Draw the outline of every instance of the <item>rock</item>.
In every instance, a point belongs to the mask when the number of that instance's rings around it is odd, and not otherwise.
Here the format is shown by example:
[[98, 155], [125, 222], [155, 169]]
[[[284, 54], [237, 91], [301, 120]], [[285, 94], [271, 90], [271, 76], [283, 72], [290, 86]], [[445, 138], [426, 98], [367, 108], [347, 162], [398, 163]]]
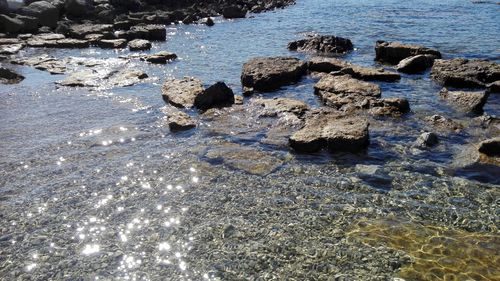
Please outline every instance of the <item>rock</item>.
[[223, 17], [228, 19], [239, 18], [245, 18], [246, 16], [247, 11], [244, 9], [238, 6], [230, 6], [225, 8], [224, 8], [222, 12]]
[[97, 42], [97, 44], [100, 48], [109, 49], [114, 49], [123, 48], [127, 47], [127, 40], [125, 39], [102, 39]]
[[0, 45], [11, 45], [24, 44], [24, 41], [22, 39], [16, 38], [0, 38]]
[[0, 55], [12, 55], [17, 53], [22, 49], [23, 49], [25, 45], [23, 44], [13, 44], [11, 45], [0, 45]]
[[412, 74], [419, 73], [423, 72], [432, 66], [434, 62], [435, 58], [435, 56], [431, 55], [417, 55], [415, 56], [409, 57], [402, 60], [399, 63], [396, 67], [397, 70], [404, 73]]
[[483, 107], [487, 101], [489, 94], [487, 91], [477, 92], [452, 91], [449, 91], [445, 88], [439, 92], [439, 96], [455, 107], [461, 111], [467, 112], [478, 113], [482, 113]]
[[94, 5], [93, 0], [65, 0], [65, 5], [64, 5], [67, 16], [68, 15], [75, 17], [83, 17], [89, 14], [93, 8]]
[[202, 23], [208, 26], [210, 26], [210, 27], [215, 25], [215, 23], [211, 17], [209, 17], [205, 19]]
[[86, 48], [90, 46], [90, 45], [89, 41], [85, 40], [73, 39], [68, 38], [66, 39], [61, 39], [56, 41], [56, 43], [55, 47], [58, 48]]
[[148, 55], [141, 57], [141, 59], [151, 63], [158, 64], [165, 64], [177, 58], [177, 56], [176, 54], [164, 51], [162, 51], [155, 54], [149, 55]]
[[173, 107], [168, 106], [164, 108], [162, 108], [162, 112], [166, 113], [167, 118], [167, 122], [169, 127], [171, 131], [182, 131], [189, 130], [196, 127], [197, 125], [196, 121], [187, 114]]
[[416, 145], [420, 147], [430, 147], [434, 146], [439, 143], [438, 137], [437, 135], [431, 132], [424, 132], [426, 133], [422, 133], [418, 138], [416, 142]]
[[261, 105], [265, 111], [264, 116], [275, 116], [280, 113], [290, 113], [294, 114], [298, 116], [302, 116], [308, 109], [309, 111], [309, 106], [305, 103], [301, 101], [287, 98], [280, 98], [266, 99], [259, 98], [255, 99], [252, 99], [252, 103]]
[[5, 14], [9, 12], [9, 5], [7, 1], [8, 0], [0, 0], [0, 12], [1, 14]]
[[2, 14], [0, 14], [0, 32], [10, 33], [14, 33], [16, 34], [24, 30], [26, 30], [25, 25], [25, 24], [22, 20]]
[[483, 141], [479, 143], [478, 147], [478, 151], [481, 153], [485, 154], [492, 157], [496, 157], [500, 156], [500, 137], [495, 137], [497, 138], [488, 139]]
[[315, 114], [306, 120], [306, 126], [292, 135], [289, 140], [290, 147], [299, 152], [316, 152], [326, 147], [331, 151], [358, 151], [367, 147], [369, 143], [368, 122], [361, 118], [344, 116], [333, 113], [321, 113]]
[[234, 94], [232, 90], [223, 82], [218, 82], [213, 85], [204, 90], [204, 91], [196, 96], [194, 102], [194, 106], [202, 110], [206, 110], [210, 108], [219, 107], [229, 106], [234, 104]]
[[86, 70], [72, 73], [67, 77], [64, 80], [56, 82], [58, 85], [72, 87], [124, 87], [133, 85], [148, 77], [144, 72], [137, 70], [129, 70], [125, 69], [121, 70], [115, 70], [105, 69], [103, 70]]
[[39, 70], [47, 71], [52, 74], [64, 74], [66, 71], [66, 63], [53, 57], [51, 57], [44, 55], [46, 56], [35, 57], [24, 59], [19, 59], [10, 61], [13, 64], [25, 65], [33, 67]]
[[418, 45], [414, 45], [404, 44], [397, 42], [393, 42], [377, 41], [375, 48], [376, 56], [375, 60], [391, 64], [398, 64], [402, 60], [406, 58], [418, 55], [431, 55], [437, 58], [441, 58], [441, 54], [439, 51], [435, 50], [422, 46]]
[[141, 39], [135, 39], [127, 43], [130, 50], [131, 51], [136, 51], [147, 50], [151, 49], [152, 45], [150, 44], [152, 43], [147, 40]]
[[307, 69], [306, 63], [303, 62], [298, 59], [289, 57], [273, 57], [269, 58], [254, 58], [244, 64], [241, 79], [243, 87], [246, 87], [257, 91], [266, 92], [274, 91], [282, 86], [291, 84], [296, 82], [306, 73]]
[[186, 77], [182, 79], [168, 79], [164, 84], [162, 88], [162, 95], [165, 101], [177, 107], [189, 108], [194, 106], [195, 101], [196, 97], [204, 92], [204, 90], [201, 80], [194, 78]]
[[16, 84], [22, 81], [25, 78], [23, 76], [18, 74], [11, 70], [4, 67], [0, 67], [0, 83], [3, 84]]
[[226, 142], [222, 142], [222, 143], [211, 145], [204, 156], [206, 160], [212, 163], [220, 163], [234, 169], [241, 170], [250, 174], [263, 176], [271, 173], [278, 169], [285, 162], [279, 158], [254, 147], [240, 145], [238, 144]]
[[325, 36], [315, 35], [304, 39], [292, 42], [288, 44], [288, 49], [294, 51], [313, 52], [331, 54], [343, 54], [353, 50], [352, 42], [348, 39], [334, 36], [330, 35]]
[[71, 37], [80, 39], [84, 39], [86, 35], [98, 33], [101, 34], [107, 34], [112, 33], [113, 29], [113, 25], [107, 24], [77, 24], [79, 25], [74, 25], [70, 26], [68, 32]]
[[474, 87], [484, 88], [488, 84], [500, 80], [500, 64], [493, 62], [484, 60], [470, 59], [472, 60], [456, 58], [458, 59], [442, 60], [437, 60], [435, 61], [431, 71], [431, 77], [439, 83], [445, 86], [460, 88], [476, 88]]
[[441, 131], [453, 131], [458, 132], [463, 129], [462, 125], [453, 120], [440, 115], [434, 115], [423, 118], [425, 119], [423, 120]]
[[400, 116], [410, 111], [410, 106], [408, 100], [404, 98], [386, 98], [384, 99], [370, 100], [369, 106], [370, 108], [369, 112], [374, 115], [383, 116]]
[[166, 41], [166, 29], [164, 25], [148, 24], [150, 25], [142, 25], [132, 26], [128, 32], [127, 32], [126, 36], [128, 40], [138, 39], [142, 39], [156, 41]]
[[368, 100], [379, 98], [381, 95], [381, 91], [379, 86], [373, 83], [365, 82], [355, 79], [348, 75], [336, 76], [330, 74], [321, 78], [319, 82], [314, 85], [315, 92], [322, 100], [327, 105], [339, 109], [346, 105], [354, 105], [358, 107], [363, 107], [363, 104], [366, 104]]
[[329, 72], [338, 71], [337, 75], [338, 74], [348, 74], [355, 78], [363, 80], [370, 81], [376, 80], [390, 82], [398, 81], [400, 78], [400, 74], [390, 71], [388, 71], [382, 68], [378, 69], [371, 68], [354, 65], [348, 62], [340, 60], [336, 58], [324, 57], [313, 57], [308, 63], [308, 67], [310, 71], [317, 72]]
[[57, 26], [57, 22], [59, 19], [59, 9], [47, 1], [38, 1], [32, 3], [27, 6], [22, 8], [20, 11], [25, 15], [31, 16], [36, 18], [39, 24], [39, 25], [54, 28]]
[[487, 91], [491, 93], [500, 93], [500, 80], [493, 82], [488, 85], [487, 86]]

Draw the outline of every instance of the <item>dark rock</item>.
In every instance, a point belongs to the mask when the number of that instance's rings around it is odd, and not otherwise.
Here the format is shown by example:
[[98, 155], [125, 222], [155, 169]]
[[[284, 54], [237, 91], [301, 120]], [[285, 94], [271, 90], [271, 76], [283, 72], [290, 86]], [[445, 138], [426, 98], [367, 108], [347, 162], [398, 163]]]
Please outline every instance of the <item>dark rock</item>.
[[336, 58], [326, 57], [313, 57], [308, 63], [308, 67], [310, 71], [321, 72], [327, 72], [338, 71], [344, 68], [352, 66], [351, 65], [351, 64], [345, 61]]
[[368, 122], [362, 118], [341, 116], [335, 113], [326, 113], [320, 112], [311, 116], [306, 119], [306, 126], [292, 135], [289, 140], [290, 147], [299, 152], [316, 152], [326, 147], [331, 151], [358, 151], [367, 147], [369, 143]]
[[156, 25], [150, 24], [152, 25], [142, 25], [132, 26], [129, 31], [123, 33], [122, 37], [131, 40], [136, 39], [140, 39], [158, 41], [166, 41], [166, 31], [165, 26], [161, 25]]
[[217, 82], [217, 83], [209, 87], [195, 97], [194, 106], [202, 110], [206, 110], [210, 108], [216, 107], [220, 107], [229, 106], [234, 104], [234, 94], [232, 90], [223, 82]]
[[487, 85], [487, 91], [491, 93], [500, 93], [500, 80], [493, 82]]
[[378, 99], [381, 95], [381, 91], [379, 86], [375, 84], [355, 79], [348, 75], [336, 76], [329, 74], [321, 78], [319, 82], [314, 85], [315, 92], [322, 100], [327, 105], [339, 109], [347, 105], [353, 105], [357, 107], [366, 107], [367, 102], [371, 99]]
[[348, 39], [334, 36], [330, 35], [326, 36], [315, 35], [308, 38], [292, 42], [288, 44], [288, 49], [294, 51], [314, 52], [330, 54], [341, 54], [346, 53], [353, 50], [352, 42]]
[[489, 156], [496, 157], [500, 156], [500, 137], [495, 137], [497, 138], [488, 139], [483, 141], [479, 143], [479, 146], [478, 151]]
[[441, 58], [441, 54], [439, 51], [427, 48], [427, 47], [416, 45], [403, 44], [398, 42], [393, 42], [377, 41], [375, 48], [376, 56], [375, 60], [387, 63], [394, 64], [398, 64], [402, 60], [406, 58], [418, 55], [426, 55], [426, 54], [434, 56], [437, 58]]
[[131, 51], [136, 51], [147, 50], [151, 49], [152, 45], [148, 40], [140, 39], [135, 39], [127, 43], [130, 50]]
[[146, 55], [142, 57], [141, 56], [141, 60], [144, 60], [151, 63], [158, 64], [165, 64], [177, 58], [177, 56], [176, 54], [164, 51], [163, 51], [150, 55]]
[[431, 55], [417, 55], [415, 56], [409, 57], [404, 59], [400, 61], [396, 68], [399, 71], [405, 73], [412, 74], [419, 73], [423, 72], [432, 66], [434, 62], [435, 58], [435, 56]]
[[9, 5], [7, 1], [8, 0], [0, 0], [0, 12], [1, 14], [5, 14], [9, 12]]
[[99, 40], [97, 44], [100, 48], [105, 48], [105, 49], [109, 48], [114, 49], [119, 48], [123, 48], [127, 47], [127, 40], [125, 39], [101, 39], [103, 40]]
[[350, 63], [336, 58], [324, 57], [313, 57], [308, 63], [308, 67], [310, 71], [317, 72], [329, 72], [338, 71], [337, 75], [338, 74], [348, 74], [355, 78], [368, 81], [372, 81], [374, 80], [390, 82], [398, 81], [400, 79], [400, 75], [392, 71], [388, 71], [382, 68], [378, 69], [371, 68], [354, 65]]
[[215, 24], [215, 23], [211, 17], [207, 17], [209, 18], [206, 18], [203, 22], [205, 25], [210, 26], [214, 26]]
[[238, 6], [230, 6], [225, 8], [224, 8], [222, 12], [223, 17], [228, 19], [239, 18], [245, 18], [246, 16], [247, 11], [244, 9]]
[[307, 69], [306, 63], [303, 62], [298, 59], [289, 57], [274, 57], [270, 58], [255, 58], [244, 64], [241, 79], [243, 87], [250, 88], [257, 91], [268, 92], [276, 90], [282, 86], [291, 84], [296, 82], [306, 73]]
[[477, 92], [452, 91], [449, 91], [445, 88], [439, 92], [439, 96], [458, 109], [465, 112], [482, 113], [483, 107], [487, 101], [489, 94], [487, 91]]
[[94, 5], [93, 0], [65, 0], [65, 10], [67, 15], [75, 17], [83, 17], [89, 14], [92, 10]]
[[36, 18], [38, 22], [41, 26], [47, 26], [53, 28], [57, 27], [57, 22], [59, 18], [59, 10], [57, 7], [46, 1], [38, 1], [28, 5], [28, 6], [24, 7], [19, 11], [25, 15], [30, 16]]
[[3, 84], [16, 84], [22, 81], [25, 78], [23, 76], [18, 74], [11, 70], [4, 67], [0, 67], [0, 83]]
[[386, 98], [384, 99], [370, 100], [369, 106], [370, 108], [369, 112], [374, 115], [383, 116], [392, 116], [397, 117], [409, 112], [410, 110], [410, 106], [408, 100], [404, 98]]
[[201, 81], [195, 78], [186, 77], [182, 79], [168, 79], [164, 84], [162, 88], [162, 95], [165, 101], [177, 107], [181, 107], [188, 108], [193, 107], [195, 102], [196, 97], [204, 92], [204, 89]]
[[457, 58], [459, 59], [441, 60], [436, 60], [432, 68], [431, 77], [439, 83], [445, 86], [461, 88], [476, 88], [474, 87], [484, 88], [488, 84], [500, 80], [500, 64], [491, 61], [472, 59], [470, 60]]
[[437, 135], [431, 132], [424, 132], [426, 133], [422, 133], [418, 138], [416, 142], [416, 145], [420, 147], [430, 147], [434, 146], [439, 143], [438, 137]]
[[25, 27], [25, 23], [21, 20], [17, 18], [6, 16], [8, 15], [0, 14], [0, 30], [1, 32], [12, 33], [18, 33], [26, 29]]

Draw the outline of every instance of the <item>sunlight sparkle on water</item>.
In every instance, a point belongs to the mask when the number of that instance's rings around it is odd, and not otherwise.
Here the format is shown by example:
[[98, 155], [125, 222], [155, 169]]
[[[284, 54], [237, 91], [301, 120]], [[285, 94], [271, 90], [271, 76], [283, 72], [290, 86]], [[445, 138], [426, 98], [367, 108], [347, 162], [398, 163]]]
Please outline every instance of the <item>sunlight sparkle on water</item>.
[[99, 252], [100, 250], [100, 246], [97, 244], [89, 244], [85, 245], [82, 251], [82, 254], [87, 255], [91, 255]]

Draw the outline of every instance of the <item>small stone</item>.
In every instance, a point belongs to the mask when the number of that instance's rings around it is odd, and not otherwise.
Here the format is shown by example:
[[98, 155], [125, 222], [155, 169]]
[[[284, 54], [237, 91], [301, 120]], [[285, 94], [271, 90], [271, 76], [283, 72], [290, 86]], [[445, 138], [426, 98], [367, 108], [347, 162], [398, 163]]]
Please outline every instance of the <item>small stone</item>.
[[417, 145], [421, 147], [431, 147], [436, 145], [439, 141], [438, 142], [438, 137], [435, 133], [429, 132], [425, 132], [420, 135], [417, 140]]
[[140, 39], [137, 39], [130, 41], [128, 44], [130, 51], [136, 51], [147, 50], [151, 49], [152, 45], [148, 40]]
[[479, 143], [479, 146], [478, 151], [484, 154], [489, 156], [496, 157], [500, 156], [500, 137], [495, 137], [497, 138], [488, 139], [483, 141]]

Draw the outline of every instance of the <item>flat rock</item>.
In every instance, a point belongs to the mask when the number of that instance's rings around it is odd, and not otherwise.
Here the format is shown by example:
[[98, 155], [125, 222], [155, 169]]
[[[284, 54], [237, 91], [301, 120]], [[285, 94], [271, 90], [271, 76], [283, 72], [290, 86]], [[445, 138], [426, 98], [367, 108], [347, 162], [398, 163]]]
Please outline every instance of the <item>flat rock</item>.
[[18, 38], [0, 38], [0, 45], [9, 45], [24, 44], [24, 40], [22, 40]]
[[344, 106], [349, 104], [353, 104], [360, 107], [369, 100], [379, 98], [381, 95], [381, 90], [379, 86], [370, 82], [366, 82], [355, 79], [348, 75], [336, 76], [329, 74], [321, 78], [319, 82], [314, 85], [315, 92], [322, 100], [327, 105], [339, 109]]
[[353, 50], [352, 42], [348, 39], [331, 35], [327, 35], [323, 36], [319, 35], [315, 35], [313, 36], [309, 36], [308, 38], [292, 42], [288, 44], [288, 49], [294, 51], [312, 52], [330, 54], [343, 54]]
[[255, 58], [244, 64], [241, 79], [243, 87], [246, 87], [257, 91], [268, 92], [276, 90], [282, 86], [288, 85], [296, 82], [306, 73], [307, 69], [306, 63], [299, 60], [299, 59], [288, 57], [270, 57], [266, 58]]
[[152, 45], [150, 44], [152, 43], [147, 40], [141, 39], [135, 39], [129, 42], [128, 41], [128, 46], [131, 51], [136, 51], [147, 50], [151, 49]]
[[223, 82], [218, 82], [213, 85], [204, 90], [204, 91], [196, 96], [194, 102], [194, 106], [202, 110], [206, 110], [210, 108], [219, 107], [231, 106], [235, 102], [234, 98], [234, 94], [231, 88], [230, 88]]
[[3, 84], [16, 84], [24, 80], [24, 76], [21, 75], [9, 69], [4, 67], [0, 67], [0, 83]]
[[58, 85], [72, 87], [102, 87], [106, 88], [115, 87], [124, 87], [133, 85], [148, 77], [145, 73], [139, 70], [130, 70], [124, 69], [120, 70], [100, 69], [93, 69], [89, 70], [85, 70], [72, 73], [67, 77], [64, 80], [56, 82]]
[[166, 29], [164, 25], [152, 24], [148, 24], [146, 25], [142, 25], [132, 26], [128, 32], [127, 31], [127, 35], [129, 40], [136, 39], [142, 39], [156, 41], [165, 41], [166, 39]]
[[127, 47], [127, 40], [125, 39], [102, 39], [98, 41], [97, 44], [100, 48], [109, 49], [114, 49], [123, 48]]
[[169, 79], [163, 84], [162, 89], [162, 95], [165, 101], [177, 107], [185, 108], [189, 108], [194, 106], [195, 101], [196, 97], [204, 92], [204, 88], [201, 80], [194, 78], [190, 77], [186, 77], [182, 79]]
[[310, 71], [315, 72], [338, 72], [338, 74], [348, 74], [355, 78], [367, 81], [374, 81], [376, 80], [381, 81], [392, 82], [397, 81], [401, 78], [399, 74], [395, 72], [386, 70], [382, 68], [373, 68], [354, 65], [350, 63], [336, 58], [326, 57], [313, 57], [308, 63], [308, 67]]
[[418, 55], [431, 55], [437, 58], [441, 58], [441, 54], [439, 51], [428, 48], [423, 46], [417, 45], [404, 44], [399, 42], [393, 42], [377, 41], [375, 48], [376, 56], [375, 60], [391, 64], [398, 64], [402, 60], [406, 58]]
[[73, 25], [69, 27], [69, 33], [71, 37], [80, 39], [84, 39], [86, 35], [91, 34], [99, 33], [101, 34], [112, 33], [113, 29], [113, 25], [107, 24], [76, 24], [78, 25]]
[[165, 64], [173, 60], [177, 59], [177, 55], [176, 54], [164, 51], [163, 51], [150, 55], [146, 55], [142, 57], [141, 56], [141, 60], [144, 60], [151, 63], [158, 64]]
[[204, 156], [210, 163], [220, 163], [234, 169], [241, 170], [250, 174], [263, 176], [273, 172], [283, 165], [284, 161], [270, 153], [266, 152], [254, 147], [241, 145], [227, 142], [222, 143], [213, 145], [212, 144]]
[[52, 74], [63, 74], [67, 71], [66, 63], [61, 60], [55, 58], [50, 56], [43, 55], [43, 56], [12, 60], [11, 63], [16, 64], [30, 66], [35, 68], [39, 70], [46, 71]]
[[443, 60], [437, 60], [435, 61], [431, 71], [431, 77], [439, 83], [445, 86], [460, 88], [483, 88], [487, 86], [487, 84], [500, 80], [500, 64], [491, 61], [474, 59], [469, 60], [458, 58], [457, 59]]
[[410, 110], [410, 106], [408, 100], [404, 98], [386, 98], [382, 99], [370, 100], [369, 105], [370, 108], [369, 112], [374, 115], [381, 116], [392, 116], [397, 117], [409, 112]]
[[261, 105], [264, 109], [263, 116], [275, 116], [280, 113], [290, 113], [294, 114], [298, 116], [302, 116], [305, 112], [309, 110], [309, 106], [305, 102], [298, 100], [286, 98], [277, 98], [269, 99], [258, 98], [250, 100], [254, 104]]
[[13, 44], [9, 45], [0, 45], [0, 55], [12, 55], [17, 53], [24, 48], [25, 45], [23, 44]]
[[344, 68], [352, 66], [351, 65], [351, 64], [343, 60], [337, 59], [339, 58], [327, 57], [323, 57], [318, 56], [311, 58], [308, 62], [308, 69], [313, 72], [326, 72], [328, 73], [334, 71], [338, 71]]
[[358, 151], [366, 148], [369, 144], [369, 134], [368, 130], [369, 124], [365, 119], [356, 117], [348, 117], [332, 113], [322, 113], [314, 114], [306, 120], [306, 126], [292, 135], [289, 140], [290, 147], [299, 152], [315, 152], [327, 147], [331, 151]]
[[500, 137], [495, 137], [497, 138], [488, 139], [483, 141], [479, 143], [478, 148], [479, 152], [492, 157], [496, 157], [500, 156]]
[[182, 131], [189, 130], [196, 127], [197, 123], [192, 117], [185, 113], [174, 107], [169, 106], [165, 106], [167, 107], [162, 108], [162, 112], [165, 113], [168, 125], [171, 131]]
[[462, 91], [449, 91], [445, 88], [438, 93], [440, 97], [445, 100], [453, 106], [461, 111], [466, 112], [478, 113], [482, 113], [484, 106], [488, 99], [489, 93], [486, 91], [466, 92]]
[[417, 56], [412, 56], [404, 59], [400, 61], [396, 67], [397, 70], [401, 72], [411, 74], [420, 73], [425, 71], [430, 68], [433, 64], [435, 59], [435, 55], [415, 55]]

